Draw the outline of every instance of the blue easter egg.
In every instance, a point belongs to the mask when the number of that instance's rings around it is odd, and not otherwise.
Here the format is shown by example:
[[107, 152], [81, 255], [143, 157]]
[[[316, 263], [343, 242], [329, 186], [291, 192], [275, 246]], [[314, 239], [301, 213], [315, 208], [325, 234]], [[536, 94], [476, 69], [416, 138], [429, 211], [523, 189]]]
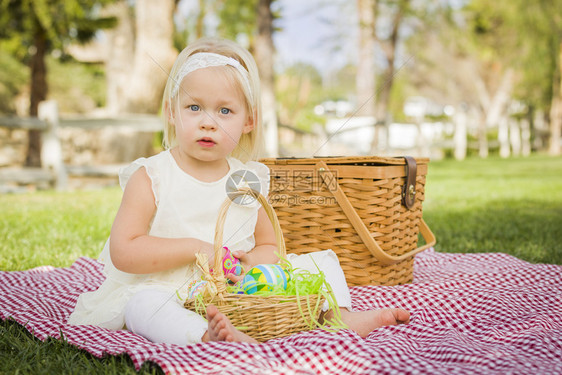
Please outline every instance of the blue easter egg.
[[250, 269], [243, 279], [241, 284], [242, 288], [246, 294], [252, 294], [262, 290], [270, 291], [274, 289], [275, 286], [280, 285], [286, 290], [287, 283], [290, 279], [289, 273], [282, 267], [276, 264], [261, 264]]

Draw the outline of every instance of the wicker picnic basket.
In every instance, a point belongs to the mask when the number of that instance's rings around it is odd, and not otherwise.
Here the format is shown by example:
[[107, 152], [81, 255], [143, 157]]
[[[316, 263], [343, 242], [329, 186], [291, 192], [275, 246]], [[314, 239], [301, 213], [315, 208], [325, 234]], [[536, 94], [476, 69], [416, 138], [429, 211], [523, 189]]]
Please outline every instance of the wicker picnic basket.
[[[215, 296], [206, 298], [203, 307], [194, 300], [188, 300], [184, 303], [185, 307], [205, 316], [205, 307], [210, 304], [217, 306], [218, 310], [227, 316], [233, 325], [260, 342], [289, 335], [319, 327], [317, 323], [325, 298], [319, 295], [288, 296], [282, 295], [265, 296], [228, 293], [226, 289], [226, 280], [221, 262], [222, 256], [215, 256], [214, 273], [209, 272], [206, 262], [198, 265], [203, 269], [204, 279], [211, 282], [215, 285], [217, 292]], [[275, 213], [265, 197], [257, 192], [247, 189], [230, 194], [221, 207], [215, 230], [214, 248], [215, 254], [221, 254], [223, 239], [223, 230], [227, 212], [233, 199], [241, 195], [251, 195], [263, 206], [274, 228], [279, 255], [286, 257], [286, 250], [282, 231]]]
[[[422, 206], [428, 159], [372, 157], [335, 157], [331, 158], [281, 158], [260, 160], [270, 168], [271, 182], [269, 200], [275, 210], [284, 234], [287, 252], [299, 254], [331, 248], [337, 255], [349, 286], [366, 285], [393, 285], [413, 282], [413, 260], [415, 254], [434, 245], [435, 237], [422, 218]], [[420, 232], [425, 241], [425, 245], [418, 247], [418, 236]]]

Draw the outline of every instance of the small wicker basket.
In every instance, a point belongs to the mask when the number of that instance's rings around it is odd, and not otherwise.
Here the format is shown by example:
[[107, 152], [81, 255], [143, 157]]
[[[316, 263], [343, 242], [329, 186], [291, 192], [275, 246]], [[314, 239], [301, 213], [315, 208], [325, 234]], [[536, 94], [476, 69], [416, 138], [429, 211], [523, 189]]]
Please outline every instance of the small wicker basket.
[[[428, 159], [367, 157], [337, 157], [333, 158], [313, 158], [261, 159], [271, 170], [271, 185], [269, 201], [274, 207], [284, 234], [288, 253], [299, 254], [319, 250], [332, 249], [337, 255], [349, 286], [366, 285], [393, 285], [413, 282], [413, 262], [415, 254], [434, 245], [436, 239], [422, 218], [422, 205]], [[417, 247], [419, 232], [427, 243], [423, 246]]]
[[237, 196], [250, 194], [263, 206], [274, 227], [278, 252], [282, 257], [286, 257], [286, 250], [282, 232], [275, 212], [264, 196], [248, 189], [230, 195], [221, 206], [216, 226], [214, 244], [215, 255], [214, 274], [208, 272], [208, 265], [204, 264], [199, 266], [207, 269], [204, 273], [204, 278], [215, 285], [218, 294], [212, 297], [205, 297], [203, 307], [194, 300], [188, 300], [184, 303], [185, 307], [205, 316], [205, 307], [211, 304], [217, 306], [218, 310], [227, 316], [234, 326], [258, 341], [262, 342], [272, 339], [286, 336], [303, 331], [310, 330], [318, 327], [318, 321], [325, 298], [320, 295], [288, 296], [282, 295], [265, 296], [227, 293], [226, 288], [226, 280], [221, 262], [222, 258], [223, 230], [227, 212], [233, 199]]

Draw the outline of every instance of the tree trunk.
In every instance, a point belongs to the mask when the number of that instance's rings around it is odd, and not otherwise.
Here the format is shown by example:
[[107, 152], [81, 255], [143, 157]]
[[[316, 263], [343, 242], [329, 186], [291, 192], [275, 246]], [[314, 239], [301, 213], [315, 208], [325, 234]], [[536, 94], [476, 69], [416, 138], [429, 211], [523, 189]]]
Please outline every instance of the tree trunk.
[[456, 160], [463, 160], [466, 158], [467, 150], [467, 116], [466, 112], [462, 111], [458, 111], [455, 115], [455, 121], [454, 144], [454, 156]]
[[205, 35], [204, 28], [204, 22], [206, 14], [206, 1], [204, 0], [199, 0], [199, 12], [197, 15], [196, 25], [195, 30], [196, 37], [197, 39], [201, 38]]
[[479, 140], [479, 156], [485, 159], [488, 155], [488, 150], [487, 131], [490, 127], [498, 125], [502, 118], [505, 114], [505, 110], [510, 98], [513, 85], [514, 75], [514, 70], [509, 68], [504, 71], [498, 88], [491, 98], [486, 87], [480, 76], [475, 82], [481, 102], [482, 112], [482, 119], [479, 128], [478, 136]]
[[278, 128], [276, 112], [276, 101], [274, 89], [274, 68], [273, 70], [274, 59], [273, 26], [273, 15], [271, 11], [271, 4], [274, 0], [259, 0], [257, 12], [257, 21], [258, 33], [255, 42], [255, 49], [254, 54], [259, 71], [261, 80], [262, 114], [265, 133], [265, 149], [267, 156], [272, 157], [278, 156]]
[[524, 118], [520, 120], [521, 136], [522, 147], [521, 150], [522, 155], [526, 157], [530, 155], [531, 153], [531, 133], [530, 122], [528, 118]]
[[478, 134], [478, 138], [479, 158], [487, 158], [489, 154], [489, 150], [487, 136], [487, 125], [484, 112], [479, 117]]
[[501, 117], [505, 116], [505, 111], [510, 100], [515, 74], [513, 68], [507, 68], [502, 76], [500, 84], [490, 103], [489, 107], [487, 108], [486, 119], [487, 126], [493, 126], [500, 121]]
[[550, 132], [549, 137], [549, 154], [554, 156], [556, 155], [560, 155], [561, 150], [560, 147], [561, 131], [562, 123], [562, 97], [553, 97], [550, 112], [550, 121], [549, 128]]
[[[378, 124], [375, 127], [375, 134], [371, 146], [371, 153], [377, 153], [377, 150], [381, 131], [385, 132], [387, 143], [388, 141], [388, 133], [390, 118], [390, 97], [394, 81], [395, 69], [396, 47], [398, 42], [400, 25], [410, 0], [401, 0], [397, 6], [398, 7], [393, 17], [392, 30], [391, 34], [388, 40], [384, 41], [378, 40], [375, 33], [374, 36], [382, 47], [386, 57], [387, 63], [387, 67], [384, 74], [384, 80], [381, 85], [378, 96], [376, 99], [376, 110], [375, 115]], [[387, 146], [383, 145], [384, 150]]]
[[515, 156], [521, 156], [522, 143], [520, 123], [514, 118], [511, 118], [508, 120], [509, 124], [509, 136], [512, 153]]
[[163, 90], [170, 70], [177, 53], [173, 47], [173, 13], [175, 9], [175, 0], [156, 1], [150, 0], [136, 0], [135, 8], [136, 36], [134, 62], [129, 80], [129, 88], [127, 92], [127, 112], [156, 114], [160, 109]]
[[390, 98], [394, 81], [395, 67], [396, 49], [399, 38], [399, 31], [406, 8], [409, 4], [409, 0], [403, 0], [399, 2], [395, 15], [394, 13], [391, 35], [387, 41], [378, 41], [383, 47], [387, 62], [387, 67], [385, 71], [384, 78], [377, 100], [376, 106], [377, 108], [376, 114], [378, 119], [385, 120], [385, 126], [388, 118]]
[[550, 129], [549, 152], [550, 155], [560, 155], [561, 151], [562, 121], [562, 48], [562, 42], [559, 46], [558, 72], [554, 74], [555, 80], [553, 87], [553, 95], [550, 114]]
[[[34, 38], [34, 45], [35, 51], [31, 58], [31, 76], [30, 103], [29, 114], [33, 117], [38, 117], [38, 107], [40, 102], [46, 99], [47, 95], [47, 84], [46, 77], [47, 71], [45, 62], [46, 48], [47, 50], [46, 31], [37, 23]], [[30, 130], [28, 134], [28, 146], [25, 164], [26, 166], [41, 167], [41, 130]]]
[[357, 0], [357, 6], [359, 22], [359, 54], [356, 79], [357, 103], [357, 110], [356, 114], [362, 116], [375, 116], [375, 22], [376, 0]]
[[115, 116], [126, 111], [127, 107], [127, 92], [130, 88], [130, 75], [132, 61], [134, 61], [134, 32], [132, 11], [126, 0], [121, 0], [113, 4], [108, 5], [104, 10], [104, 16], [115, 16], [118, 20], [117, 27], [104, 31], [108, 38], [109, 51], [106, 63], [107, 101], [106, 107], [109, 115]]
[[498, 124], [498, 139], [500, 147], [499, 151], [500, 157], [505, 158], [509, 157], [511, 149], [510, 150], [509, 133], [509, 127], [508, 118], [504, 116], [500, 120]]

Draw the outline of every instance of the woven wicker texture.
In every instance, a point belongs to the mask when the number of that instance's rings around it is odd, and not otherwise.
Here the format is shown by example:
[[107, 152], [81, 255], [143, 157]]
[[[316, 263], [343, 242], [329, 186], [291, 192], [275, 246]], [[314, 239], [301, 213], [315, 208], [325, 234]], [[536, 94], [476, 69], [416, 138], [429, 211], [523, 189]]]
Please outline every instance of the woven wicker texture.
[[[406, 180], [405, 160], [400, 158], [354, 157], [350, 158], [281, 159], [268, 159], [260, 160], [271, 169], [271, 185], [269, 199], [277, 214], [284, 235], [287, 252], [299, 254], [331, 248], [337, 254], [349, 286], [366, 285], [395, 285], [413, 282], [413, 255], [435, 243], [433, 235], [422, 220], [422, 207], [428, 159], [416, 159], [417, 171], [414, 206], [409, 210], [401, 204], [403, 187]], [[417, 248], [420, 228], [427, 245]]]
[[[324, 300], [317, 295], [298, 296], [265, 296], [238, 294], [234, 294], [226, 292], [226, 281], [221, 262], [223, 229], [227, 211], [231, 203], [231, 199], [227, 198], [221, 208], [217, 222], [214, 244], [215, 251], [214, 274], [207, 273], [204, 277], [216, 286], [218, 294], [203, 301], [205, 306], [199, 306], [194, 299], [185, 302], [185, 307], [205, 316], [205, 307], [210, 304], [217, 306], [218, 310], [227, 316], [234, 326], [258, 341], [262, 342], [272, 339], [286, 336], [303, 331], [318, 328], [318, 320]], [[286, 256], [286, 250], [282, 232], [275, 212], [264, 196], [248, 190], [244, 190], [239, 193], [253, 195], [264, 208], [274, 227], [278, 251], [281, 256]]]

